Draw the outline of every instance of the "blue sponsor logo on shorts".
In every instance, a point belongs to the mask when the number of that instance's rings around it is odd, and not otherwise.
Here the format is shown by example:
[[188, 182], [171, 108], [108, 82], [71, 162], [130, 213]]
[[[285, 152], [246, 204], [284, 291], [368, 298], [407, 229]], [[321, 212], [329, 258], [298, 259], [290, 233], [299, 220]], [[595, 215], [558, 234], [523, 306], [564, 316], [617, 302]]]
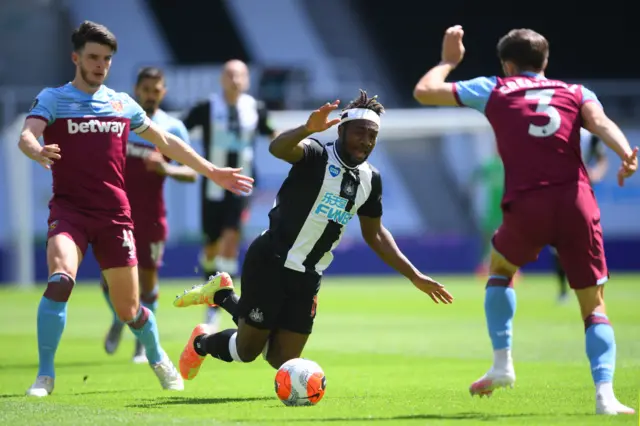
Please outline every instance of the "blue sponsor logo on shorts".
[[339, 175], [340, 173], [340, 168], [334, 165], [329, 165], [329, 172], [332, 177], [335, 177]]

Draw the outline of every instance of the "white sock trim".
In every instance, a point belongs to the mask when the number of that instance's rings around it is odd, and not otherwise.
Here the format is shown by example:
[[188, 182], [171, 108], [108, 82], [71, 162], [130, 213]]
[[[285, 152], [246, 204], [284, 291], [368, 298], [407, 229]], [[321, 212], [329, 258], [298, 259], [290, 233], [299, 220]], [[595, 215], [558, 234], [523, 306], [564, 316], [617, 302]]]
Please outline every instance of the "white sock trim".
[[262, 356], [264, 360], [268, 360], [267, 359], [269, 348], [269, 344], [270, 340], [267, 340], [267, 341], [264, 347], [262, 352]]
[[229, 351], [231, 356], [234, 361], [239, 362], [243, 362], [241, 358], [240, 358], [238, 354], [236, 342], [237, 336], [237, 332], [231, 336], [231, 337], [229, 341]]
[[498, 369], [507, 369], [513, 365], [511, 350], [510, 348], [503, 348], [505, 349], [494, 350], [494, 367]]

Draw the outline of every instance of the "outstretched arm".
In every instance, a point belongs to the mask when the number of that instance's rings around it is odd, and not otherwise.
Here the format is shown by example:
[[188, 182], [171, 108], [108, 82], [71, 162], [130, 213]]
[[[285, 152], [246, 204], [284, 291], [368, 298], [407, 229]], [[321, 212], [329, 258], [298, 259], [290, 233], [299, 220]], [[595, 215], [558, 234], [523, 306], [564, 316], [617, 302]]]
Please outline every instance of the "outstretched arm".
[[316, 110], [312, 112], [306, 124], [284, 132], [273, 139], [269, 147], [270, 153], [276, 157], [292, 164], [299, 162], [304, 158], [304, 148], [303, 141], [313, 134], [324, 131], [336, 124], [340, 123], [340, 119], [329, 120], [328, 117], [330, 113], [338, 108], [339, 102], [338, 100], [331, 104], [327, 103]]
[[190, 167], [198, 173], [207, 176], [217, 169], [213, 164], [206, 160], [181, 139], [174, 135], [165, 131], [153, 122], [150, 122], [148, 128], [138, 135], [156, 146], [161, 153], [179, 163], [184, 164]]
[[239, 174], [241, 169], [221, 168], [217, 167], [202, 157], [187, 144], [176, 136], [167, 132], [160, 128], [154, 122], [149, 122], [149, 127], [145, 130], [139, 133], [140, 137], [154, 144], [162, 154], [174, 160], [191, 168], [197, 172], [212, 180], [219, 185], [236, 194], [246, 194], [251, 191], [253, 179]]
[[434, 280], [422, 274], [407, 258], [397, 246], [391, 233], [382, 225], [380, 217], [374, 218], [361, 215], [359, 218], [363, 237], [371, 249], [386, 263], [408, 279], [419, 289], [430, 296], [435, 303], [440, 301], [446, 304], [453, 302], [453, 298], [443, 286]]
[[622, 159], [631, 154], [632, 150], [627, 139], [621, 130], [606, 114], [601, 106], [596, 102], [587, 102], [581, 106], [581, 113], [584, 126], [588, 131], [597, 136]]
[[441, 62], [426, 73], [417, 84], [414, 90], [414, 98], [420, 103], [424, 105], [449, 106], [455, 106], [459, 105], [456, 99], [454, 84], [445, 82], [451, 71], [461, 62], [465, 52], [465, 48], [462, 42], [464, 32], [461, 26], [455, 26], [447, 29], [443, 41]]
[[618, 174], [618, 182], [620, 186], [624, 186], [624, 180], [632, 176], [637, 169], [638, 165], [637, 153], [639, 148], [631, 148], [627, 139], [619, 127], [606, 115], [599, 102], [592, 101], [583, 103], [581, 111], [584, 127], [589, 131], [600, 138], [603, 142], [619, 156], [622, 161]]
[[453, 83], [446, 82], [447, 77], [456, 65], [446, 62], [442, 62], [429, 70], [419, 81], [416, 85], [413, 94], [414, 97], [421, 105], [447, 106], [459, 106], [455, 94], [455, 87]]
[[306, 124], [293, 129], [283, 132], [272, 140], [269, 146], [269, 151], [272, 155], [289, 163], [294, 164], [302, 160], [304, 153], [303, 141], [314, 133], [307, 129]]
[[180, 182], [187, 182], [191, 183], [197, 181], [197, 173], [188, 166], [168, 163], [160, 152], [154, 151], [144, 158], [145, 165], [148, 171], [156, 173], [160, 175], [169, 177]]
[[[180, 182], [195, 182], [199, 175], [190, 167], [179, 164], [173, 164], [166, 162], [163, 155], [156, 151], [151, 153], [152, 154], [145, 158], [145, 162], [149, 171], [153, 171], [163, 176], [167, 176]], [[189, 139], [189, 132], [183, 123], [178, 121], [166, 131], [176, 136], [189, 146], [191, 146], [191, 142]]]

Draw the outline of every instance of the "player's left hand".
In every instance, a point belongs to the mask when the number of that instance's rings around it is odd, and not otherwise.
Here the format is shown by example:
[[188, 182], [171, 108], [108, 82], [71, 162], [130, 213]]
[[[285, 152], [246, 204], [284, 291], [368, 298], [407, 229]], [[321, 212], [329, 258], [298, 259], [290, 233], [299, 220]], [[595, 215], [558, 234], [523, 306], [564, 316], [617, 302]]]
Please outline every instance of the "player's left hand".
[[460, 25], [455, 25], [446, 30], [443, 40], [441, 58], [443, 62], [456, 66], [462, 61], [465, 53], [465, 48], [462, 41], [464, 33], [464, 31]]
[[617, 175], [618, 181], [619, 186], [624, 186], [624, 181], [633, 175], [637, 171], [638, 165], [638, 157], [637, 159], [639, 148], [635, 147], [632, 151], [632, 153], [626, 156], [623, 160]]
[[240, 174], [241, 168], [232, 168], [226, 167], [222, 168], [216, 167], [209, 173], [207, 177], [220, 186], [233, 193], [239, 195], [246, 195], [250, 193], [253, 187], [254, 179], [250, 177]]
[[168, 163], [166, 162], [164, 157], [161, 153], [157, 151], [153, 151], [143, 160], [145, 164], [147, 171], [156, 173], [163, 176], [167, 175], [167, 167]]
[[453, 302], [454, 298], [445, 288], [442, 284], [423, 274], [420, 274], [411, 280], [414, 285], [421, 291], [425, 293], [430, 296], [435, 303], [439, 303], [439, 301], [445, 304], [449, 304]]

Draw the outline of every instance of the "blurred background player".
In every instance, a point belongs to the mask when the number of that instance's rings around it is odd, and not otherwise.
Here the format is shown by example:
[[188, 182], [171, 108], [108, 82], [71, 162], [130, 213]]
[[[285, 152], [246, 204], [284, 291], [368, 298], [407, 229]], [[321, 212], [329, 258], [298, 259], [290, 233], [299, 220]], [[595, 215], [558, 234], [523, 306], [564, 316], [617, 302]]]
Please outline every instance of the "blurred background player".
[[[186, 127], [190, 130], [198, 126], [202, 127], [204, 156], [214, 163], [243, 168], [243, 173], [254, 177], [255, 138], [258, 134], [272, 138], [277, 135], [269, 121], [268, 112], [264, 104], [246, 93], [250, 84], [249, 71], [245, 63], [239, 60], [230, 60], [224, 64], [221, 79], [222, 93], [213, 93], [210, 98], [194, 106], [187, 114], [184, 120]], [[205, 240], [199, 261], [205, 280], [219, 271], [224, 271], [235, 277], [239, 270], [238, 259], [239, 245], [241, 241], [241, 227], [248, 214], [249, 197], [237, 196], [206, 180], [202, 180], [202, 228]], [[206, 322], [215, 326], [217, 322], [216, 318], [217, 308], [209, 307]]]
[[512, 278], [520, 267], [537, 259], [539, 252], [547, 245], [555, 246], [567, 273], [569, 283], [576, 292], [585, 326], [587, 354], [595, 387], [596, 414], [633, 414], [634, 410], [621, 404], [614, 394], [613, 383], [616, 355], [615, 337], [605, 309], [604, 286], [609, 278], [603, 244], [599, 210], [580, 151], [580, 125], [601, 138], [622, 160], [618, 176], [620, 185], [637, 170], [637, 148], [631, 149], [627, 140], [616, 124], [607, 117], [594, 93], [584, 87], [546, 79], [544, 72], [548, 63], [549, 48], [547, 40], [541, 35], [529, 29], [513, 30], [499, 40], [497, 51], [506, 77], [479, 77], [471, 80], [445, 83], [447, 76], [462, 60], [465, 50], [462, 42], [463, 30], [459, 25], [446, 30], [443, 42], [441, 62], [425, 74], [415, 87], [414, 96], [423, 105], [468, 106], [485, 114], [494, 131], [499, 152], [505, 166], [505, 192], [503, 200], [503, 223], [494, 236], [489, 278], [485, 298], [486, 320], [494, 352], [494, 362], [490, 370], [470, 386], [471, 395], [491, 395], [494, 389], [515, 384], [515, 373], [511, 352], [512, 327], [516, 306]]
[[[164, 389], [183, 390], [183, 381], [161, 346], [155, 314], [139, 303], [137, 260], [130, 209], [124, 182], [126, 143], [130, 129], [158, 147], [162, 153], [187, 165], [220, 184], [238, 193], [250, 191], [252, 179], [238, 174], [238, 169], [218, 168], [202, 158], [180, 139], [165, 132], [148, 119], [143, 109], [128, 94], [116, 92], [103, 85], [118, 47], [115, 37], [106, 27], [86, 20], [73, 33], [71, 39], [73, 46], [72, 59], [76, 68], [74, 80], [60, 87], [43, 89], [37, 96], [30, 109], [20, 136], [19, 147], [25, 155], [53, 172], [53, 195], [51, 199], [47, 245], [48, 283], [38, 308], [37, 329], [39, 364], [36, 380], [27, 391], [27, 395], [41, 397], [52, 394], [55, 378], [54, 359], [66, 322], [67, 302], [73, 289], [78, 268], [89, 244], [109, 286], [110, 300], [117, 315], [142, 342], [149, 363]], [[44, 139], [44, 147], [37, 141], [41, 135]]]
[[[592, 184], [598, 184], [604, 177], [608, 169], [608, 162], [605, 147], [600, 138], [592, 134], [585, 129], [581, 129], [581, 150], [584, 164], [587, 169], [589, 179]], [[558, 301], [562, 303], [568, 300], [568, 285], [565, 272], [556, 249], [550, 246], [550, 250], [554, 259], [555, 269], [558, 280], [559, 288]]]
[[[380, 174], [367, 160], [376, 144], [383, 106], [361, 90], [361, 94], [342, 111], [339, 118], [329, 120], [329, 114], [338, 108], [339, 102], [328, 103], [311, 113], [306, 123], [283, 133], [271, 142], [270, 151], [272, 155], [291, 164], [290, 172], [280, 189], [270, 214], [270, 228], [255, 239], [248, 250], [242, 269], [242, 295], [239, 299], [233, 291], [233, 285], [227, 274], [216, 275], [208, 284], [195, 287], [177, 298], [173, 305], [180, 307], [202, 304], [215, 304], [221, 306], [233, 316], [239, 328], [213, 333], [205, 323], [196, 326], [181, 356], [180, 370], [184, 379], [194, 379], [207, 354], [226, 362], [252, 362], [262, 352], [271, 366], [277, 369], [286, 361], [300, 356], [312, 331], [317, 309], [317, 297], [323, 273], [333, 260], [333, 251], [339, 244], [347, 224], [355, 215], [359, 218], [362, 236], [371, 249], [386, 263], [404, 276], [436, 302], [450, 303], [454, 299], [443, 286], [420, 272], [405, 256], [397, 246], [392, 235], [382, 224], [382, 183]], [[327, 129], [339, 123], [337, 141], [323, 145], [309, 136]]]
[[473, 174], [472, 184], [474, 188], [481, 184], [483, 193], [483, 210], [481, 216], [481, 229], [485, 250], [481, 262], [476, 271], [478, 275], [486, 275], [488, 268], [490, 256], [491, 239], [494, 233], [502, 222], [502, 213], [501, 202], [504, 190], [504, 169], [501, 158], [495, 150], [490, 156], [483, 161]]
[[[187, 166], [171, 164], [153, 145], [135, 134], [130, 134], [128, 141], [125, 174], [125, 182], [127, 194], [131, 207], [131, 214], [134, 224], [133, 232], [136, 245], [141, 304], [155, 314], [158, 302], [158, 270], [162, 263], [165, 244], [168, 234], [166, 211], [163, 189], [166, 176], [184, 182], [196, 182], [197, 173]], [[154, 123], [160, 128], [189, 143], [189, 135], [183, 123], [159, 108], [167, 91], [163, 72], [159, 68], [147, 67], [139, 71], [134, 91], [136, 99]], [[108, 354], [114, 354], [121, 340], [123, 324], [116, 315], [111, 304], [106, 281], [102, 275], [101, 282], [106, 300], [114, 314], [112, 324], [105, 339], [104, 346]], [[136, 364], [147, 362], [142, 343], [137, 338], [133, 360]]]

